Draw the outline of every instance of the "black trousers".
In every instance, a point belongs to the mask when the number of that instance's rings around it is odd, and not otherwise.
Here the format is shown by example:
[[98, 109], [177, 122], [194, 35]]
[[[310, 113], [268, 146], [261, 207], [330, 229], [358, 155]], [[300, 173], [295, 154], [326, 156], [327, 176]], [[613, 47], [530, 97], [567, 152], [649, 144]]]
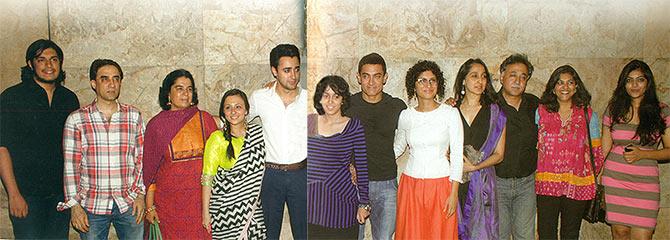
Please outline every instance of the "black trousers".
[[312, 224], [308, 224], [308, 239], [349, 239], [356, 240], [358, 239], [359, 225], [355, 224], [348, 228], [330, 228], [318, 225]]
[[560, 215], [560, 239], [579, 239], [579, 234], [584, 210], [588, 201], [584, 200], [578, 200], [570, 199], [564, 196], [559, 197], [549, 196], [537, 195], [537, 208], [538, 234], [540, 239], [558, 239], [558, 220]]

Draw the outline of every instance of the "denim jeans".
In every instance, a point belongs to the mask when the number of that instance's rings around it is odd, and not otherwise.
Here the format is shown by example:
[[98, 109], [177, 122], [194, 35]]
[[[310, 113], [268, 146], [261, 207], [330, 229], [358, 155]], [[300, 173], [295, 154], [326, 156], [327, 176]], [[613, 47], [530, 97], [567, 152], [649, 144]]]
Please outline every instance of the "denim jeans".
[[113, 203], [112, 214], [104, 215], [93, 214], [87, 211], [86, 210], [89, 224], [89, 231], [85, 233], [80, 232], [80, 236], [82, 240], [89, 240], [108, 239], [110, 227], [110, 223], [114, 224], [114, 225], [118, 238], [122, 240], [131, 239], [143, 239], [144, 228], [143, 221], [139, 224], [136, 223], [136, 217], [132, 215], [132, 209], [128, 209], [125, 213], [121, 213], [116, 203]]
[[291, 171], [285, 171], [266, 168], [261, 189], [261, 196], [268, 239], [279, 239], [281, 231], [285, 203], [288, 208], [293, 239], [307, 239], [307, 191], [307, 180], [306, 169]]
[[[369, 218], [371, 225], [372, 236], [374, 240], [391, 240], [395, 231], [396, 215], [397, 197], [398, 183], [395, 177], [394, 179], [383, 181], [369, 181], [369, 196], [371, 208], [371, 214]], [[364, 239], [365, 233], [365, 225], [360, 225], [359, 230], [359, 235], [358, 239]]]
[[535, 234], [536, 199], [535, 188], [535, 173], [528, 176], [519, 178], [504, 178], [496, 177], [496, 189], [499, 212], [499, 227], [500, 239], [509, 239], [511, 234], [514, 240], [521, 239], [535, 240]]
[[59, 212], [56, 209], [57, 203], [63, 199], [63, 196], [54, 195], [46, 197], [23, 196], [28, 206], [28, 215], [24, 218], [17, 218], [10, 215], [10, 219], [12, 223], [13, 227], [14, 238], [19, 239], [68, 239], [69, 232], [70, 210]]

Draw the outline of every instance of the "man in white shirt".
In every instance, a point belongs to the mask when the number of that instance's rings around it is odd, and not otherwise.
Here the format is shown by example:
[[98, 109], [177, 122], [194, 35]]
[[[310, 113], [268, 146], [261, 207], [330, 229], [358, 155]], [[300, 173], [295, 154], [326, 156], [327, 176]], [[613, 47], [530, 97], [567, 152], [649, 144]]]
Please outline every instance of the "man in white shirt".
[[271, 72], [276, 80], [272, 86], [254, 91], [250, 98], [250, 106], [249, 121], [259, 116], [263, 126], [265, 144], [267, 153], [266, 160], [266, 168], [262, 185], [261, 196], [268, 239], [279, 239], [283, 219], [284, 205], [288, 206], [293, 239], [307, 239], [306, 207], [307, 200], [306, 191], [307, 121], [307, 91], [297, 86], [300, 80], [300, 56], [298, 48], [291, 44], [281, 44], [272, 49], [270, 56]]

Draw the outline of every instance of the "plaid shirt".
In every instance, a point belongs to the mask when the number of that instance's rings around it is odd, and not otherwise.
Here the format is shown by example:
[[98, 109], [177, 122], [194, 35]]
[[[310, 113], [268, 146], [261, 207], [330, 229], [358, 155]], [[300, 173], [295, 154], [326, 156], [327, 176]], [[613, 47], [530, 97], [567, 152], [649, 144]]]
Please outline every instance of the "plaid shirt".
[[96, 101], [77, 110], [70, 114], [66, 121], [63, 136], [64, 159], [65, 163], [64, 172], [65, 201], [58, 204], [58, 211], [63, 210], [79, 204], [90, 213], [102, 215], [112, 213], [113, 202], [116, 202], [121, 213], [131, 209], [135, 198], [140, 194], [145, 194], [145, 188], [142, 181], [142, 155], [144, 136], [144, 126], [139, 110], [131, 106], [123, 104], [118, 104], [119, 111], [112, 114], [111, 119], [108, 123], [103, 114], [97, 107]]

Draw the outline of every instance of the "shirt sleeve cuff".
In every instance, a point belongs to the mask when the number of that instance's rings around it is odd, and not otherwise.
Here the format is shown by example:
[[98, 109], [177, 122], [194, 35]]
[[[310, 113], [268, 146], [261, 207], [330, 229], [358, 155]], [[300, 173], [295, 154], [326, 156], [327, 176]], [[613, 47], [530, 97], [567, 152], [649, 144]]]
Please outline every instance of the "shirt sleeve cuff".
[[80, 203], [73, 198], [72, 197], [69, 201], [65, 202], [59, 202], [57, 206], [57, 210], [59, 211], [63, 211], [72, 207], [79, 204]]

